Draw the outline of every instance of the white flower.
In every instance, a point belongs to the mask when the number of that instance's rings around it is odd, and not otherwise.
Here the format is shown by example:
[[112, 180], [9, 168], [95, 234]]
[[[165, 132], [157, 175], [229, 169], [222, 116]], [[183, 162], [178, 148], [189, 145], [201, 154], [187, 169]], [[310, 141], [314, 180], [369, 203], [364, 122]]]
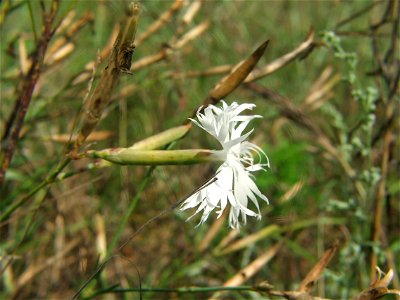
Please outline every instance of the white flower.
[[[253, 179], [252, 172], [264, 169], [269, 166], [268, 158], [261, 148], [252, 143], [245, 141], [252, 132], [252, 130], [245, 134], [241, 135], [250, 121], [262, 117], [257, 115], [245, 116], [241, 116], [240, 113], [256, 106], [253, 104], [243, 104], [239, 105], [235, 102], [229, 106], [222, 100], [222, 108], [212, 105], [205, 108], [204, 113], [197, 112], [197, 117], [198, 121], [191, 119], [194, 123], [206, 131], [217, 139], [221, 145], [223, 149], [214, 151], [213, 155], [224, 162], [218, 169], [214, 177], [208, 181], [205, 185], [183, 202], [181, 210], [198, 207], [194, 215], [201, 211], [203, 211], [199, 225], [205, 222], [212, 211], [217, 208], [218, 218], [221, 216], [228, 203], [230, 204], [229, 224], [231, 228], [239, 229], [240, 225], [239, 218], [240, 214], [244, 225], [246, 222], [246, 216], [252, 216], [261, 219], [260, 209], [258, 203], [257, 196], [268, 203], [268, 198], [260, 192]], [[261, 160], [261, 154], [267, 158], [267, 164], [254, 163], [252, 152], [256, 152]], [[251, 211], [248, 207], [249, 198], [257, 210], [257, 212]]]

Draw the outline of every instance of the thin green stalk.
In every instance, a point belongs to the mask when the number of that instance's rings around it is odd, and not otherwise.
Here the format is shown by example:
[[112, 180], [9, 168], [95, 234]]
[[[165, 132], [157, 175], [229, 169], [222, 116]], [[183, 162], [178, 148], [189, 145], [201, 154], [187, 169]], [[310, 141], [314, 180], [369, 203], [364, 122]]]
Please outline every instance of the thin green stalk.
[[89, 299], [103, 294], [110, 293], [118, 293], [139, 292], [143, 292], [143, 293], [147, 292], [170, 293], [202, 293], [209, 292], [211, 293], [219, 291], [258, 291], [257, 287], [249, 286], [234, 286], [230, 287], [222, 286], [217, 286], [215, 287], [192, 287], [170, 288], [125, 288], [127, 289], [119, 288], [107, 288], [97, 291], [91, 295], [87, 297]]
[[107, 257], [110, 256], [113, 251], [114, 250], [117, 243], [122, 235], [123, 231], [131, 216], [136, 206], [140, 199], [142, 193], [146, 187], [156, 166], [151, 166], [148, 170], [146, 174], [139, 187], [139, 189], [135, 196], [132, 200], [118, 227], [116, 233], [114, 234], [109, 246], [107, 250]]
[[19, 200], [8, 207], [6, 209], [0, 216], [0, 222], [2, 222], [6, 220], [14, 211], [24, 204], [34, 195], [43, 188], [48, 185], [56, 181], [57, 177], [62, 171], [69, 163], [72, 160], [68, 157], [66, 157], [47, 178], [34, 188], [24, 197]]
[[32, 28], [35, 44], [39, 43], [38, 42], [36, 29], [35, 22], [34, 18], [33, 13], [32, 5], [30, 0], [25, 1], [27, 2], [29, 14]]

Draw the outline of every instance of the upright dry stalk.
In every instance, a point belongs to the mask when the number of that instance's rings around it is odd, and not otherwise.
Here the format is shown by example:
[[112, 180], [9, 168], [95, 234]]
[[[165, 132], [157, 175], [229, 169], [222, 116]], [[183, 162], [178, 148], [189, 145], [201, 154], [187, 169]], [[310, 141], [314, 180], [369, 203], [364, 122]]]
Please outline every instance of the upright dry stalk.
[[77, 157], [80, 148], [98, 123], [105, 108], [106, 108], [110, 101], [112, 93], [121, 74], [122, 73], [131, 73], [129, 72], [131, 65], [132, 57], [135, 47], [135, 37], [137, 28], [139, 13], [139, 5], [136, 3], [129, 6], [128, 17], [125, 25], [120, 32], [114, 45], [108, 64], [102, 72], [100, 79], [93, 93], [85, 103], [83, 113], [81, 117], [81, 123], [78, 134], [74, 142], [71, 158]]
[[[400, 11], [400, 1], [389, 1], [385, 11], [379, 21], [371, 26], [373, 47], [375, 61], [378, 66], [378, 70], [376, 71], [377, 81], [386, 86], [386, 90], [381, 88], [381, 97], [384, 107], [384, 121], [382, 127], [378, 130], [376, 135], [373, 139], [373, 145], [382, 138], [382, 156], [380, 165], [381, 171], [381, 178], [378, 184], [374, 202], [374, 211], [373, 220], [371, 226], [371, 239], [373, 243], [378, 243], [382, 240], [385, 233], [382, 229], [382, 225], [384, 218], [385, 202], [386, 198], [389, 168], [391, 159], [390, 150], [394, 142], [395, 120], [399, 107], [395, 102], [398, 95], [398, 89], [400, 74], [400, 63], [398, 57], [398, 42]], [[382, 26], [387, 26], [389, 23], [391, 32], [389, 45], [384, 54], [380, 52], [378, 42], [375, 36]], [[375, 251], [371, 251], [370, 258], [370, 266], [371, 284], [376, 280], [376, 268], [378, 264], [378, 255]], [[394, 285], [398, 288], [398, 276], [394, 275]], [[389, 266], [395, 268], [395, 264], [388, 258]]]

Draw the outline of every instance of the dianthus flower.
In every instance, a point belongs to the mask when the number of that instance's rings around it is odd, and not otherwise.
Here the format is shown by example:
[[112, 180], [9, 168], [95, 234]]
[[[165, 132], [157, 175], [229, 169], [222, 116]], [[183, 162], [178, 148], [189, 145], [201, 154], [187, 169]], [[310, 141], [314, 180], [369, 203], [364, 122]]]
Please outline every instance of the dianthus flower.
[[[214, 150], [212, 155], [214, 155], [223, 162], [214, 176], [201, 188], [183, 202], [181, 210], [198, 207], [194, 215], [202, 211], [202, 216], [199, 225], [204, 223], [215, 208], [219, 219], [229, 202], [230, 206], [229, 221], [230, 228], [239, 229], [240, 225], [239, 216], [245, 225], [247, 216], [261, 218], [257, 197], [269, 203], [268, 198], [262, 194], [254, 182], [252, 172], [263, 170], [269, 166], [268, 158], [262, 149], [256, 145], [246, 140], [253, 131], [253, 129], [243, 135], [243, 132], [251, 120], [262, 117], [257, 115], [239, 115], [245, 110], [251, 109], [256, 106], [253, 104], [238, 104], [235, 102], [230, 105], [221, 100], [222, 107], [211, 105], [204, 109], [204, 114], [199, 111], [196, 113], [197, 120], [191, 118], [192, 122], [216, 138], [221, 145], [223, 150]], [[253, 157], [253, 151], [257, 154], [260, 161], [262, 155], [267, 159], [267, 163], [263, 164], [254, 162]], [[253, 203], [257, 211], [255, 212], [248, 208], [249, 200]]]

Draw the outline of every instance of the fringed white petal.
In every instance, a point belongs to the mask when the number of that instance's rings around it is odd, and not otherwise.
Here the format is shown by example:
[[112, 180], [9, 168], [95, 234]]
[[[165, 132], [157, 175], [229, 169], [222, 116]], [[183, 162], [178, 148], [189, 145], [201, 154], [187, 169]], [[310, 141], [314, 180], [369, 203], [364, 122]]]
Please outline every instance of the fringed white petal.
[[[263, 150], [255, 144], [246, 141], [253, 129], [243, 135], [243, 133], [251, 120], [262, 117], [258, 115], [252, 115], [246, 116], [240, 115], [243, 111], [253, 109], [256, 105], [247, 103], [239, 105], [235, 102], [230, 105], [221, 100], [222, 107], [211, 105], [205, 108], [203, 113], [200, 113], [201, 109], [197, 110], [197, 120], [191, 119], [192, 122], [216, 138], [222, 146], [223, 150], [214, 151], [213, 154], [219, 159], [224, 160], [224, 163], [219, 167], [215, 176], [202, 188], [183, 202], [181, 210], [197, 207], [196, 211], [189, 219], [202, 211], [202, 216], [198, 226], [202, 224], [206, 221], [213, 210], [216, 210], [218, 219], [230, 203], [229, 223], [230, 227], [240, 229], [240, 222], [246, 224], [247, 216], [254, 217], [261, 219], [260, 209], [257, 198], [260, 198], [269, 204], [268, 199], [258, 188], [253, 179], [252, 172], [263, 170], [269, 166], [269, 159]], [[254, 164], [253, 153], [258, 154], [258, 161], [261, 162], [263, 156], [268, 162], [264, 164], [258, 163]], [[256, 207], [256, 213], [248, 208], [249, 200]]]

